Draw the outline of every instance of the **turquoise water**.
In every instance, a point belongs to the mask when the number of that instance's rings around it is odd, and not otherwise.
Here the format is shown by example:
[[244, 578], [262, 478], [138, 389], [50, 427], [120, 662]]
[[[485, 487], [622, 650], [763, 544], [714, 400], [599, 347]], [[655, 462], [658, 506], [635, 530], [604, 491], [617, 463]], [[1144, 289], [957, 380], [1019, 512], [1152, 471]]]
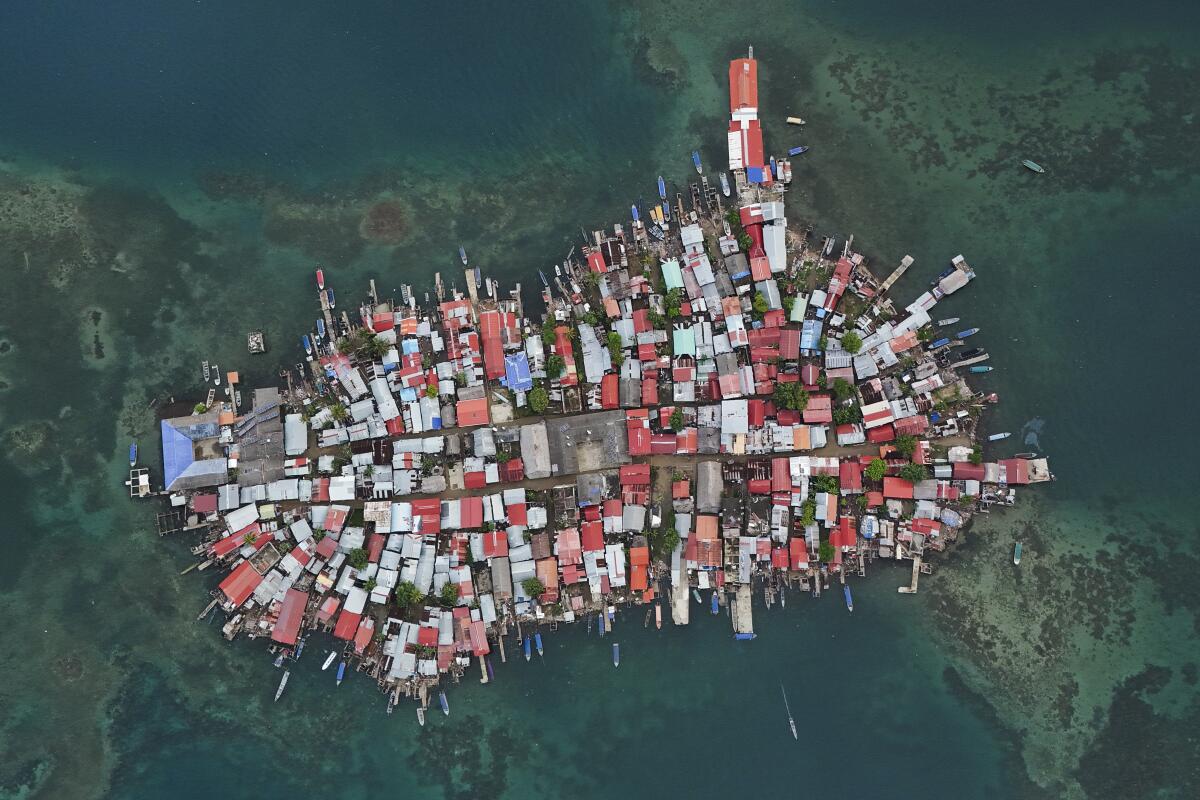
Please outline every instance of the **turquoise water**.
[[[747, 791], [839, 797], [1196, 796], [1198, 703], [1196, 570], [1200, 568], [1187, 453], [1198, 434], [1187, 405], [1200, 207], [1196, 10], [1167, 3], [1009, 3], [970, 8], [943, 2], [764, 4], [759, 25], [741, 7], [579, 4], [409, 6], [393, 3], [160, 4], [154, 2], [8, 4], [0, 15], [0, 371], [0, 486], [7, 551], [0, 561], [0, 609], [6, 624], [0, 656], [0, 797], [365, 797], [387, 792], [420, 797], [723, 795]], [[811, 145], [788, 201], [790, 218], [855, 237], [881, 274], [909, 252], [918, 260], [895, 294], [909, 299], [961, 251], [980, 278], [944, 308], [976, 326], [998, 369], [980, 381], [1003, 398], [988, 427], [1017, 432], [1004, 451], [1044, 449], [1060, 480], [1024, 493], [1018, 510], [980, 523], [911, 598], [894, 593], [908, 574], [883, 567], [856, 590], [853, 617], [832, 596], [756, 614], [757, 641], [734, 645], [725, 620], [699, 615], [687, 629], [644, 630], [636, 612], [619, 620], [622, 666], [613, 670], [605, 643], [565, 629], [550, 637], [545, 663], [509, 662], [486, 688], [468, 678], [450, 694], [453, 713], [419, 730], [406, 706], [390, 717], [366, 680], [333, 687], [320, 641], [294, 674], [284, 703], [271, 704], [277, 673], [254, 643], [224, 643], [215, 624], [193, 623], [218, 575], [177, 575], [190, 562], [186, 542], [155, 537], [152, 508], [123, 498], [127, 439], [151, 440], [154, 401], [199, 399], [199, 360], [238, 368], [249, 386], [297, 359], [297, 319], [312, 315], [311, 266], [320, 261], [343, 298], [374, 276], [382, 289], [456, 272], [459, 241], [497, 277], [531, 283], [588, 228], [624, 218], [629, 202], [654, 195], [654, 176], [687, 179], [694, 146], [711, 166], [722, 156], [727, 59], [743, 52], [753, 26], [768, 146]], [[362, 220], [380, 202], [396, 212], [394, 229], [365, 238]], [[254, 361], [242, 349], [246, 330], [264, 328], [273, 352]], [[803, 735], [791, 741], [777, 694], [784, 682]], [[1010, 565], [1014, 537], [1026, 543], [1020, 571]], [[1044, 177], [1019, 169], [1022, 157], [1047, 165]], [[801, 133], [782, 124], [795, 113], [810, 121]]]

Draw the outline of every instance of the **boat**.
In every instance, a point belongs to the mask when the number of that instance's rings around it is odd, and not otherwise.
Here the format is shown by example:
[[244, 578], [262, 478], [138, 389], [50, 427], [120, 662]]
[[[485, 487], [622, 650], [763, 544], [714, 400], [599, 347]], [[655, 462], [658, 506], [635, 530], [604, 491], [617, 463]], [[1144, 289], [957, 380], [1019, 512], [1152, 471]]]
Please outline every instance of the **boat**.
[[598, 628], [600, 637], [604, 637], [606, 629], [606, 624], [605, 617], [603, 613], [598, 615]]
[[220, 385], [221, 379], [220, 369], [218, 364], [214, 363], [212, 367], [213, 377], [213, 381], [214, 385]]
[[671, 220], [670, 211], [670, 207], [668, 203], [664, 200], [661, 205], [661, 209], [663, 221], [665, 222]]
[[539, 657], [543, 657], [544, 653], [543, 644], [540, 632], [535, 632], [534, 638], [535, 640], [535, 646], [538, 653]]
[[488, 657], [484, 655], [484, 661], [488, 678], [489, 682], [490, 681], [494, 680], [494, 672], [493, 668], [492, 663]]
[[731, 196], [731, 190], [728, 178], [725, 172], [721, 172], [719, 177], [723, 195], [727, 197]]
[[692, 150], [692, 161], [698, 174], [702, 174], [702, 168], [700, 155], [698, 150]]
[[848, 611], [852, 613], [854, 609], [850, 587], [847, 585], [843, 585], [843, 588], [845, 601]]
[[660, 199], [665, 200], [666, 198], [666, 191], [665, 182], [661, 174], [658, 178], [658, 190], [660, 197]]
[[328, 655], [321, 668], [323, 672], [328, 669], [336, 659], [338, 655], [336, 651], [331, 651]]
[[612, 648], [613, 663], [614, 667], [618, 667], [620, 662], [619, 643], [614, 642]]
[[1015, 454], [1014, 458], [1033, 459], [1037, 457], [1037, 452], [1025, 452]]
[[324, 290], [325, 286], [325, 280], [323, 270], [322, 268], [318, 267], [315, 272], [317, 285], [319, 290]]
[[298, 660], [301, 656], [305, 645], [306, 639], [302, 638], [298, 641], [296, 649], [292, 657], [293, 660]]
[[956, 338], [966, 338], [975, 334], [979, 332], [980, 328], [976, 327], [972, 327], [959, 332], [955, 334]]
[[1036, 173], [1040, 174], [1045, 172], [1044, 168], [1031, 160], [1026, 159], [1021, 162], [1023, 166]]
[[937, 321], [937, 326], [942, 327], [952, 325], [960, 321], [960, 317], [952, 317], [950, 318], [942, 319]]
[[556, 277], [562, 277], [562, 266], [556, 263], [554, 270]]
[[418, 707], [416, 712], [419, 725], [423, 727], [425, 726], [425, 709], [422, 707]]
[[324, 339], [326, 335], [326, 326], [323, 318], [318, 318], [316, 321], [316, 329], [318, 341]]
[[969, 373], [981, 374], [989, 372], [993, 370], [993, 366], [983, 365], [977, 365], [969, 367]]
[[302, 344], [306, 354], [306, 355], [312, 356], [312, 344], [309, 335], [305, 334], [302, 338]]
[[205, 360], [202, 363], [202, 368], [203, 378], [206, 383], [210, 380], [211, 374], [211, 367], [209, 361]]
[[285, 670], [283, 674], [274, 697], [274, 701], [278, 701], [285, 689], [290, 676], [290, 671]]
[[657, 629], [661, 629], [662, 625], [662, 616], [661, 605], [656, 603], [655, 608], [655, 621]]
[[781, 608], [786, 608], [786, 590], [781, 586], [779, 596], [780, 600]]
[[530, 637], [526, 636], [523, 639], [523, 645], [524, 657], [527, 662], [531, 660], [531, 656], [532, 652], [531, 647], [531, 641]]
[[778, 174], [776, 161], [774, 156], [771, 156], [769, 160], [769, 166], [772, 179], [778, 179]]
[[808, 146], [799, 146], [788, 149], [788, 156], [795, 156], [800, 155], [806, 152], [810, 149]]
[[719, 614], [719, 605], [718, 592], [714, 589], [711, 599], [711, 613], [715, 615]]
[[798, 731], [794, 720], [790, 712], [790, 707], [787, 699], [786, 692], [782, 684], [780, 684], [781, 691], [785, 704], [785, 710], [787, 714], [789, 726], [794, 739], [798, 741]]
[[339, 664], [336, 679], [336, 685], [340, 686], [344, 679], [347, 663], [344, 659]]
[[1001, 433], [993, 434], [987, 437], [988, 441], [997, 441], [1005, 439], [1011, 436], [1011, 432], [1003, 432]]
[[549, 288], [550, 285], [543, 271], [539, 270], [538, 273], [541, 280], [545, 288]]
[[464, 248], [461, 244], [459, 247], [459, 254], [461, 262], [465, 267], [468, 263], [468, 258]]
[[1021, 561], [1022, 551], [1022, 543], [1018, 541], [1014, 544], [1013, 559], [1013, 565], [1019, 565]]
[[947, 337], [943, 337], [936, 340], [929, 345], [929, 349], [934, 349], [942, 347], [951, 343], [951, 339]]
[[699, 605], [703, 603], [702, 597], [698, 589], [693, 589], [692, 593], [695, 600]]
[[439, 699], [439, 704], [444, 715], [448, 716], [450, 714], [448, 700], [444, 691], [440, 689], [438, 697]]
[[970, 348], [959, 353], [957, 357], [958, 361], [964, 361], [983, 354], [984, 352], [982, 348]]
[[631, 210], [632, 218], [635, 223], [640, 221], [638, 208], [636, 204], [631, 204]]
[[611, 623], [615, 621], [615, 617], [616, 609], [615, 605], [609, 605], [607, 608], [607, 613], [609, 622]]
[[786, 118], [786, 123], [794, 125], [805, 125], [806, 121], [802, 118], [790, 116]]
[[274, 660], [272, 665], [277, 668], [282, 667], [284, 660], [284, 653], [280, 652]]
[[129, 464], [131, 468], [137, 465], [138, 450], [136, 441], [132, 441], [129, 447]]

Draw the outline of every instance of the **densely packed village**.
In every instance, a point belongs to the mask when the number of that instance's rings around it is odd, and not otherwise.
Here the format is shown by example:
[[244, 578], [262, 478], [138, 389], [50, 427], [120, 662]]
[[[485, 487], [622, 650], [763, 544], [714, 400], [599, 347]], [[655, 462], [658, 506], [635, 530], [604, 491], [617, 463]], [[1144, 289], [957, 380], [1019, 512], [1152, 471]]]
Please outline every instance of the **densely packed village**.
[[931, 554], [952, 542], [972, 513], [1013, 502], [1015, 487], [1050, 479], [1047, 462], [1033, 454], [989, 461], [979, 413], [997, 397], [973, 390], [965, 380], [988, 356], [935, 324], [933, 308], [976, 276], [961, 255], [914, 302], [898, 309], [887, 293], [912, 258], [881, 283], [849, 240], [813, 238], [784, 217], [790, 161], [765, 158], [757, 110], [757, 64], [751, 56], [730, 63], [729, 165], [734, 185], [720, 192], [702, 177], [671, 201], [660, 179], [661, 203], [606, 231], [595, 231], [543, 280], [544, 319], [527, 317], [520, 287], [506, 295], [463, 256], [465, 291], [438, 283], [422, 304], [410, 288], [382, 301], [372, 287], [360, 309], [340, 309], [319, 271], [320, 322], [304, 339], [309, 359], [287, 375], [287, 388], [256, 388], [243, 408], [237, 374], [227, 373], [225, 399], [198, 404], [190, 415], [161, 420], [165, 488], [181, 529], [203, 532], [198, 567], [223, 571], [208, 612], [225, 611], [225, 634], [269, 638], [281, 659], [298, 656], [307, 632], [323, 629], [344, 645], [336, 659], [376, 678], [393, 703], [403, 694], [425, 702], [445, 675], [457, 681], [474, 659], [485, 683], [494, 657], [507, 658], [550, 627], [577, 620], [611, 633], [617, 608], [631, 605], [681, 626], [691, 614], [727, 612], [737, 638], [753, 638], [753, 594], [770, 605], [798, 592], [816, 595], [883, 560], [911, 560], [913, 592]]

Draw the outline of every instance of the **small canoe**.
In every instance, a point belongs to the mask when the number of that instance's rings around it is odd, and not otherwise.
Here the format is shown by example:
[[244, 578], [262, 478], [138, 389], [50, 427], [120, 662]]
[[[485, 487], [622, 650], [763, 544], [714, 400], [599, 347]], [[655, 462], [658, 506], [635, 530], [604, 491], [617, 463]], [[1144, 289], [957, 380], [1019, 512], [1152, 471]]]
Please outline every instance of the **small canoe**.
[[535, 646], [538, 653], [539, 657], [544, 657], [544, 652], [542, 638], [539, 632], [535, 632]]
[[966, 338], [975, 334], [979, 332], [980, 328], [976, 327], [972, 327], [959, 332], [955, 336], [958, 338]]
[[601, 638], [604, 636], [606, 631], [606, 622], [605, 617], [603, 613], [598, 615], [599, 634]]
[[322, 666], [322, 671], [327, 670], [337, 658], [337, 651], [331, 651], [328, 655]]
[[136, 440], [129, 445], [129, 464], [131, 468], [137, 465], [138, 451]]
[[788, 156], [795, 156], [800, 155], [806, 152], [810, 149], [808, 146], [799, 146], [788, 149]]
[[425, 726], [425, 709], [421, 707], [418, 707], [416, 712], [419, 725], [423, 727]]
[[715, 615], [719, 614], [719, 603], [718, 594], [716, 590], [714, 590], [711, 599], [711, 613]]
[[346, 670], [347, 662], [344, 660], [339, 663], [336, 679], [336, 685], [340, 686], [344, 679]]
[[335, 309], [335, 297], [333, 289], [327, 289], [326, 293], [330, 309]]
[[983, 374], [989, 372], [993, 370], [993, 366], [983, 365], [978, 365], [969, 367], [969, 372], [977, 374]]
[[937, 326], [942, 327], [952, 325], [960, 321], [960, 317], [953, 317], [949, 318], [943, 319], [937, 321]]
[[459, 250], [459, 254], [461, 262], [465, 267], [468, 263], [468, 258], [464, 246], [460, 245]]
[[702, 168], [700, 154], [698, 150], [692, 150], [692, 161], [697, 173], [702, 175]]
[[786, 118], [786, 123], [794, 125], [804, 125], [807, 123], [804, 119], [797, 117], [790, 116]]
[[666, 191], [665, 182], [661, 174], [658, 178], [658, 190], [660, 197], [660, 199], [665, 200], [666, 198]]
[[999, 441], [1010, 437], [1012, 433], [1008, 432], [1003, 432], [988, 436], [988, 441]]
[[662, 614], [661, 605], [656, 604], [655, 609], [655, 618], [656, 628], [661, 629], [662, 625]]
[[1014, 565], [1019, 565], [1021, 561], [1022, 551], [1022, 542], [1016, 542], [1014, 546], [1013, 559]]
[[1046, 172], [1042, 166], [1031, 160], [1026, 159], [1021, 162], [1023, 166], [1032, 171], [1039, 174]]
[[703, 600], [701, 595], [698, 589], [693, 589], [692, 593], [695, 600], [698, 604], [702, 604]]
[[525, 659], [527, 662], [531, 660], [532, 650], [530, 636], [525, 636], [523, 640], [523, 650]]
[[444, 715], [448, 716], [450, 712], [447, 698], [444, 691], [439, 691], [439, 704], [444, 714]]
[[631, 212], [633, 221], [636, 222], [640, 221], [639, 217], [639, 213], [636, 204], [631, 205]]
[[850, 587], [844, 584], [843, 588], [845, 601], [848, 611], [852, 613], [854, 609]]
[[620, 658], [619, 643], [614, 642], [612, 648], [613, 663], [614, 667], [618, 667], [620, 662]]

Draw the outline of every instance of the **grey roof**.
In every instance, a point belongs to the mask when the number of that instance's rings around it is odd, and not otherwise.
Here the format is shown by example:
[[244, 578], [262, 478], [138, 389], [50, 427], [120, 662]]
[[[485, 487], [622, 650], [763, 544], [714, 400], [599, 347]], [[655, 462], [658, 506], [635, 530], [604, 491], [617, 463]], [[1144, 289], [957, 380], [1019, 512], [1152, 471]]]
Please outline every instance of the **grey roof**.
[[202, 488], [222, 485], [228, 482], [228, 467], [226, 458], [213, 458], [193, 461], [184, 471], [180, 473], [167, 489], [171, 491], [192, 490]]
[[552, 474], [567, 475], [602, 469], [610, 469], [629, 462], [628, 446], [624, 411], [612, 410], [556, 418], [545, 423], [547, 435]]
[[542, 421], [535, 424], [525, 425], [520, 428], [520, 449], [526, 477], [530, 479], [545, 478], [551, 476], [551, 465], [546, 423]]
[[697, 466], [696, 513], [715, 513], [719, 510], [723, 485], [720, 463], [715, 461], [702, 461]]

